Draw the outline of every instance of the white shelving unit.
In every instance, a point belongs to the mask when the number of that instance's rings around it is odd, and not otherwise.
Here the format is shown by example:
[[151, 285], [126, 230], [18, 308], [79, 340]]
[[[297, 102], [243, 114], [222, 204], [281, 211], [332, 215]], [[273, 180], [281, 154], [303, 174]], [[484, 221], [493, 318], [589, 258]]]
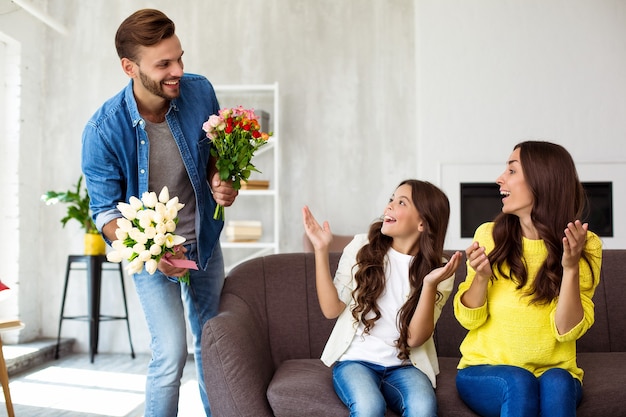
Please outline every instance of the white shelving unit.
[[267, 144], [260, 148], [251, 161], [261, 173], [253, 173], [249, 179], [262, 179], [269, 180], [269, 190], [241, 190], [233, 206], [225, 208], [225, 225], [231, 220], [261, 220], [263, 227], [263, 234], [260, 240], [256, 242], [231, 242], [227, 240], [225, 232], [222, 232], [221, 245], [224, 254], [225, 268], [227, 273], [238, 264], [251, 258], [279, 252], [280, 224], [280, 201], [279, 196], [280, 148], [279, 87], [277, 82], [270, 84], [226, 85], [213, 85], [221, 108], [234, 107], [240, 105], [247, 109], [252, 108], [256, 111], [262, 110], [269, 113], [269, 126], [261, 128], [273, 132]]

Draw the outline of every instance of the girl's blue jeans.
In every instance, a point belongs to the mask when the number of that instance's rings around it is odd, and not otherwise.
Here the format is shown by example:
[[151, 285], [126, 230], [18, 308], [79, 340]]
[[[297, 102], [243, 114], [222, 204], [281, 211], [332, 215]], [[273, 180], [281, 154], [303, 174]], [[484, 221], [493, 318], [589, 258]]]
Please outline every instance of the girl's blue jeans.
[[[211, 416], [203, 374], [201, 358], [201, 334], [204, 324], [217, 313], [221, 291], [224, 283], [224, 265], [221, 249], [218, 243], [215, 248], [206, 271], [198, 270], [190, 270], [190, 285], [180, 284], [157, 271], [153, 276], [144, 271], [133, 276], [137, 293], [143, 309], [151, 339], [152, 358], [148, 366], [146, 385], [145, 417], [177, 416], [181, 376], [188, 356], [185, 311], [193, 339], [194, 346], [193, 350], [201, 398], [207, 416]], [[197, 262], [197, 248], [195, 244], [184, 245], [187, 249], [186, 257]]]
[[537, 378], [533, 373], [523, 368], [505, 365], [477, 365], [458, 370], [456, 381], [456, 386], [462, 400], [475, 412], [483, 417], [576, 417], [576, 409], [582, 398], [582, 384], [566, 370], [559, 368], [552, 368], [547, 371]]
[[333, 368], [333, 382], [336, 393], [344, 404], [349, 408], [351, 417], [383, 417], [388, 407], [404, 417], [431, 417], [436, 416], [437, 408], [435, 392], [429, 379], [423, 372], [411, 365], [391, 367], [385, 367], [362, 361], [342, 361], [335, 364]]

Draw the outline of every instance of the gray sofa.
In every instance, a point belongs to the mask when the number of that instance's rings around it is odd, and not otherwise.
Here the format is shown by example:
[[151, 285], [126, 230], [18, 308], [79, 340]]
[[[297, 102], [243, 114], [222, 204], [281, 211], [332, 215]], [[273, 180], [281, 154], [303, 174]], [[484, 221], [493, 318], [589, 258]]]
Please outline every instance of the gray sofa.
[[[314, 256], [310, 253], [292, 253], [266, 256], [245, 262], [230, 272], [223, 291], [219, 314], [205, 325], [202, 337], [202, 359], [212, 412], [217, 417], [307, 416], [312, 417], [349, 416], [348, 410], [340, 401], [333, 390], [330, 370], [318, 359], [335, 321], [325, 319], [319, 309], [315, 291], [315, 273]], [[626, 271], [626, 250], [604, 250], [601, 281], [594, 298], [596, 319], [595, 324], [579, 342], [579, 364], [585, 371], [583, 400], [578, 410], [578, 417], [626, 417]], [[459, 345], [465, 333], [453, 316], [452, 304], [449, 300], [436, 327], [435, 336], [441, 370], [437, 380], [437, 395], [440, 417], [476, 417], [459, 399], [455, 386], [456, 365], [459, 359]], [[466, 275], [464, 262], [456, 275], [455, 290]], [[333, 271], [341, 254], [333, 252], [330, 256]], [[397, 416], [389, 410], [386, 416]]]

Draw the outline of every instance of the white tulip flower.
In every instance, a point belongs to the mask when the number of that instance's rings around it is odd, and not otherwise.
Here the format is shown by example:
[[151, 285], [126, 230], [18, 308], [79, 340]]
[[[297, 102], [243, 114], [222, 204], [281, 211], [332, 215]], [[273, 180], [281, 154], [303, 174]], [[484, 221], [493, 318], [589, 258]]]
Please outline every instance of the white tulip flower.
[[158, 198], [155, 192], [144, 192], [141, 201], [142, 201], [144, 206], [148, 208], [154, 208], [157, 202], [158, 202]]
[[149, 250], [152, 256], [157, 256], [161, 254], [162, 252], [162, 246], [157, 244], [152, 244]]
[[144, 233], [148, 240], [153, 239], [157, 233], [156, 228], [152, 226], [151, 226], [144, 228]]
[[156, 272], [158, 264], [157, 264], [156, 260], [152, 259], [151, 259], [147, 261], [146, 260], [145, 267], [147, 272], [151, 275], [152, 275]]
[[166, 219], [168, 220], [172, 220], [177, 218], [178, 216], [178, 210], [174, 206], [167, 209]]
[[141, 200], [138, 198], [134, 196], [131, 196], [129, 200], [129, 203], [131, 207], [137, 211], [142, 209], [143, 208], [143, 204]]
[[126, 248], [126, 245], [125, 245], [123, 240], [119, 239], [121, 240], [116, 240], [111, 243], [112, 248], [116, 251], [121, 252]]
[[126, 247], [121, 251], [122, 253], [122, 258], [127, 260], [130, 259], [134, 252], [132, 247]]
[[138, 258], [136, 258], [130, 262], [127, 266], [126, 269], [129, 274], [134, 274], [138, 273], [142, 271], [145, 263]]
[[152, 256], [149, 250], [144, 250], [138, 253], [138, 258], [142, 260], [144, 262], [146, 262], [152, 258]]
[[176, 213], [172, 218], [176, 217], [176, 214], [186, 205], [184, 204], [179, 202], [178, 197], [175, 197], [171, 199], [171, 200], [167, 202], [166, 207], [168, 211], [168, 213], [174, 212]]
[[148, 240], [146, 236], [142, 231], [137, 228], [134, 228], [129, 231], [129, 237], [138, 243], [145, 244]]
[[168, 220], [165, 224], [166, 230], [167, 232], [172, 233], [174, 232], [176, 228], [176, 224], [174, 220]]
[[128, 232], [134, 227], [131, 221], [126, 218], [121, 217], [117, 219], [117, 224], [118, 228], [122, 229], [123, 231]]
[[124, 217], [130, 221], [134, 220], [136, 218], [137, 214], [137, 210], [133, 208], [130, 204], [120, 202], [117, 206], [118, 209]]
[[183, 237], [178, 235], [171, 234], [167, 233], [169, 234], [165, 235], [166, 240], [165, 241], [165, 245], [167, 248], [171, 248], [175, 246], [180, 245], [186, 241], [186, 238]]
[[157, 203], [154, 210], [155, 210], [155, 214], [153, 218], [153, 219], [155, 223], [159, 223], [164, 222], [165, 219], [167, 215], [167, 209], [165, 204], [161, 203]]
[[117, 251], [111, 251], [107, 253], [106, 257], [109, 262], [113, 262], [117, 263], [122, 262], [123, 258], [122, 257], [121, 252]]
[[139, 219], [139, 225], [144, 229], [148, 228], [148, 227], [152, 226], [154, 214], [155, 214], [155, 211], [150, 209], [146, 209], [137, 213], [137, 215]]
[[122, 242], [128, 237], [128, 233], [122, 229], [120, 228], [119, 228], [115, 230], [115, 234], [117, 239], [117, 241], [122, 241]]
[[146, 250], [145, 244], [143, 243], [136, 243], [132, 248], [133, 252], [139, 254], [144, 251]]
[[164, 186], [161, 191], [158, 198], [158, 201], [162, 203], [166, 203], [170, 200], [169, 196], [169, 192], [167, 186]]
[[158, 223], [155, 225], [155, 229], [157, 233], [157, 234], [161, 234], [163, 235], [167, 233], [166, 226], [164, 222], [160, 223]]
[[165, 233], [157, 233], [154, 238], [153, 240], [156, 245], [162, 246], [164, 245], [166, 241], [166, 237]]

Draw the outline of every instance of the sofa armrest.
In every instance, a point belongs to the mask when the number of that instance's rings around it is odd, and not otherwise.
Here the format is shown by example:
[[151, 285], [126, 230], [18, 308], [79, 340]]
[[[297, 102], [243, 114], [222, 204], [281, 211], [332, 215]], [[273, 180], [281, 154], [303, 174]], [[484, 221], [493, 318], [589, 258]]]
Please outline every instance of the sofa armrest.
[[205, 380], [212, 414], [217, 417], [224, 416], [273, 416], [266, 394], [269, 383], [274, 373], [274, 367], [272, 362], [267, 330], [261, 321], [244, 300], [232, 294], [223, 294], [220, 306], [220, 313], [205, 324], [202, 336], [202, 360]]

